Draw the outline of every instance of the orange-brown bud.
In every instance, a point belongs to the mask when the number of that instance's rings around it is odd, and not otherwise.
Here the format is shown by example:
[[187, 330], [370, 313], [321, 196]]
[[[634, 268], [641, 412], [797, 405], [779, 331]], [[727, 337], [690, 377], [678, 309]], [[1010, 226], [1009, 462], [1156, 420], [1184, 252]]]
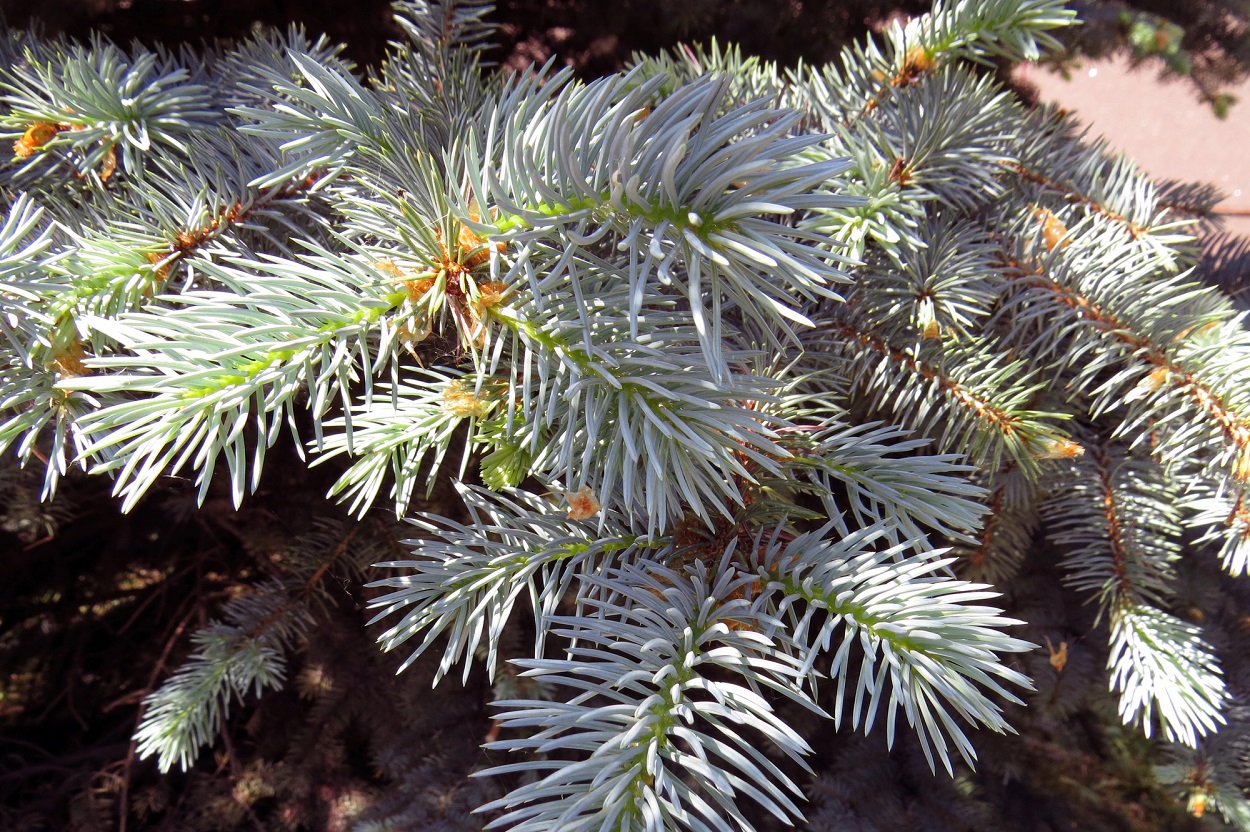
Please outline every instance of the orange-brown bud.
[[1073, 441], [1060, 437], [1044, 437], [1037, 442], [1037, 449], [1033, 454], [1036, 459], [1064, 459], [1079, 456], [1085, 453], [1084, 447]]
[[470, 308], [475, 318], [481, 320], [488, 310], [502, 302], [503, 298], [507, 291], [507, 284], [493, 281], [478, 284], [476, 288], [476, 295], [470, 303]]
[[156, 267], [154, 271], [155, 275], [158, 280], [163, 281], [168, 277], [169, 269], [169, 259], [171, 252], [150, 252], [147, 256], [148, 262]]
[[406, 288], [411, 301], [419, 301], [434, 285], [437, 279], [430, 277], [426, 277], [413, 280], [402, 281], [402, 285]]
[[567, 517], [572, 520], [583, 520], [592, 517], [602, 509], [601, 504], [589, 486], [584, 485], [576, 492], [562, 492], [569, 505]]
[[60, 132], [61, 128], [56, 124], [40, 121], [29, 126], [23, 135], [14, 145], [14, 154], [19, 158], [26, 158], [32, 155]]
[[449, 382], [442, 396], [442, 407], [444, 411], [458, 418], [481, 417], [486, 411], [490, 403], [484, 398], [478, 396], [471, 387], [461, 380], [454, 380]]
[[1068, 658], [1068, 643], [1062, 640], [1057, 650], [1053, 645], [1048, 637], [1046, 637], [1046, 643], [1049, 654], [1048, 660], [1051, 666], [1058, 672], [1062, 672], [1066, 665]]
[[117, 155], [115, 147], [110, 147], [105, 155], [98, 175], [101, 181], [108, 181], [116, 170], [118, 162]]
[[81, 343], [73, 340], [65, 349], [55, 352], [46, 363], [46, 367], [58, 374], [63, 378], [71, 378], [89, 375], [90, 371], [84, 364], [85, 352]]
[[1044, 244], [1048, 251], [1053, 251], [1056, 247], [1065, 248], [1071, 243], [1067, 238], [1068, 229], [1056, 215], [1047, 208], [1035, 208], [1034, 216], [1042, 227]]
[[1169, 375], [1169, 369], [1164, 366], [1159, 366], [1154, 369], [1146, 376], [1141, 379], [1137, 384], [1137, 388], [1147, 393], [1151, 393], [1159, 389], [1166, 381]]

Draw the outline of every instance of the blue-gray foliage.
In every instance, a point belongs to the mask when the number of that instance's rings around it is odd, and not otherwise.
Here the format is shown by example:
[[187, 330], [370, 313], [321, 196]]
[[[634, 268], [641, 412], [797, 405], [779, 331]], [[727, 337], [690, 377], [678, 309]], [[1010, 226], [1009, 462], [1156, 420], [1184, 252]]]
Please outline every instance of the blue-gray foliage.
[[[1214, 650], [1167, 605], [1187, 526], [1238, 574], [1250, 563], [1250, 336], [1231, 301], [1194, 280], [1186, 216], [1131, 164], [1084, 140], [1070, 116], [1026, 108], [976, 65], [1037, 58], [1074, 16], [1057, 0], [939, 0], [931, 15], [897, 24], [829, 66], [777, 69], [719, 47], [640, 59], [629, 71], [586, 83], [548, 66], [509, 76], [482, 64], [489, 4], [407, 0], [396, 7], [407, 39], [367, 81], [322, 41], [270, 33], [188, 63], [163, 51], [10, 36], [0, 128], [16, 155], [0, 176], [9, 207], [0, 235], [0, 445], [46, 470], [47, 495], [72, 465], [110, 476], [127, 511], [164, 476], [226, 477], [236, 503], [258, 487], [268, 447], [294, 439], [313, 462], [340, 466], [333, 492], [363, 517], [380, 498], [402, 517], [440, 477], [456, 477], [467, 519], [416, 513], [409, 558], [385, 560], [375, 604], [384, 648], [442, 652], [439, 675], [512, 661], [554, 698], [499, 701], [498, 775], [518, 775], [516, 790], [482, 808], [515, 830], [752, 829], [755, 810], [798, 823], [809, 743], [782, 716], [792, 705], [852, 729], [914, 730], [931, 768], [950, 771], [977, 758], [971, 731], [1011, 732], [1003, 710], [1032, 688], [1014, 658], [1036, 647], [1012, 635], [987, 582], [1007, 579], [1022, 563], [1040, 516], [1078, 594], [1098, 602], [1111, 648], [1108, 680], [1124, 720], [1191, 746], [1220, 725], [1227, 698]], [[234, 698], [282, 683], [284, 657], [303, 636], [303, 589], [265, 585], [195, 637], [197, 653], [148, 700], [139, 751], [185, 767], [214, 735]], [[500, 654], [515, 615], [532, 619], [532, 656]], [[1237, 796], [1215, 800], [1229, 817], [1250, 816]]]

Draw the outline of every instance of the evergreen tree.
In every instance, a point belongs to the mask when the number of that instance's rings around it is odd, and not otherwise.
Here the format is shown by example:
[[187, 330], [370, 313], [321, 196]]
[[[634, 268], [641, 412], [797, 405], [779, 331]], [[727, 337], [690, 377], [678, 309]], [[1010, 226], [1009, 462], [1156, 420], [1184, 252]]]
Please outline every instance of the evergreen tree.
[[[259, 752], [248, 771], [234, 773], [234, 802], [203, 825], [259, 824], [258, 799], [307, 792], [351, 754], [342, 725], [359, 718], [388, 793], [349, 790], [324, 823], [366, 828], [762, 829], [809, 819], [815, 828], [885, 828], [904, 813], [936, 829], [1011, 827], [1012, 816], [986, 783], [962, 788], [980, 751], [991, 770], [1047, 789], [1029, 759], [1082, 760], [1069, 718], [1078, 708], [1131, 728], [1114, 735], [1126, 771], [1154, 738], [1167, 762], [1098, 811], [1126, 818], [1170, 784], [1190, 814], [1250, 827], [1250, 804], [1241, 796], [1240, 582], [1250, 563], [1250, 344], [1234, 278], [1214, 274], [1193, 234], [1218, 197], [1207, 188], [1156, 183], [1085, 136], [1070, 115], [1026, 108], [979, 67], [1040, 57], [1074, 16], [1056, 0], [953, 1], [843, 53], [840, 63], [783, 70], [716, 45], [637, 59], [631, 70], [586, 83], [549, 66], [511, 75], [484, 65], [489, 9], [483, 2], [397, 4], [406, 37], [365, 80], [327, 44], [292, 30], [193, 54], [6, 34], [2, 134], [15, 151], [0, 177], [9, 208], [0, 236], [1, 444], [38, 475], [48, 500], [76, 468], [108, 477], [124, 512], [173, 476], [193, 479], [201, 503], [222, 483], [236, 507], [259, 487], [268, 454], [287, 442], [336, 475], [329, 490], [358, 520], [320, 526], [282, 549], [287, 566], [228, 601], [191, 639], [194, 654], [145, 700], [134, 751], [185, 769], [220, 735], [231, 707], [284, 687], [295, 655], [313, 726], [291, 740], [282, 769]], [[447, 755], [479, 778], [432, 809], [426, 779], [448, 775], [413, 746], [438, 746], [437, 719], [457, 714], [455, 686], [486, 678], [497, 688], [484, 768], [459, 737]], [[327, 574], [360, 583], [373, 563], [387, 571], [371, 584], [381, 643], [439, 687], [437, 697], [373, 677], [380, 665], [328, 596]], [[428, 511], [422, 496], [452, 480], [461, 506]], [[324, 682], [320, 661], [351, 667], [356, 684]], [[908, 797], [918, 764], [941, 801]], [[416, 525], [399, 552], [383, 512]], [[294, 811], [269, 818], [276, 827], [315, 823]], [[320, 775], [292, 763], [325, 753]], [[140, 815], [123, 789], [119, 816]]]

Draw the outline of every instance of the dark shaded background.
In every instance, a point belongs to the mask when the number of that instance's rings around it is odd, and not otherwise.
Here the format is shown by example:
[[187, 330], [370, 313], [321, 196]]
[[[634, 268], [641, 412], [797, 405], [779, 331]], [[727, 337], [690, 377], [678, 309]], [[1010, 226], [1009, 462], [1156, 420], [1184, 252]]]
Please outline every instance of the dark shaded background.
[[[499, 0], [493, 19], [501, 25], [493, 60], [521, 67], [552, 56], [590, 78], [619, 69], [635, 51], [654, 52], [681, 42], [717, 40], [739, 44], [745, 52], [792, 66], [799, 60], [820, 64], [835, 58], [841, 47], [896, 17], [929, 11], [932, 0]], [[347, 44], [347, 54], [362, 67], [379, 63], [388, 40], [400, 35], [392, 21], [389, 0], [0, 0], [0, 12], [10, 25], [25, 27], [38, 19], [46, 31], [84, 38], [96, 30], [124, 43], [134, 39], [171, 45], [245, 36], [256, 25], [284, 26], [295, 21], [314, 34], [326, 33], [334, 42]], [[1046, 59], [1053, 66], [1070, 69], [1083, 57], [1128, 54], [1133, 61], [1167, 74], [1183, 74], [1200, 99], [1225, 115], [1234, 101], [1226, 90], [1250, 73], [1250, 3], [1246, 0], [1068, 0], [1085, 24], [1062, 33], [1068, 49]]]
[[[891, 18], [928, 12], [932, 0], [498, 0], [492, 19], [500, 25], [492, 60], [519, 68], [555, 56], [558, 63], [572, 66], [586, 78], [619, 70], [635, 52], [656, 52], [682, 42], [738, 43], [745, 52], [790, 66], [802, 61], [819, 64], [834, 59], [841, 48], [871, 30], [880, 30]], [[83, 40], [96, 30], [123, 44], [135, 38], [150, 45], [158, 41], [168, 45], [245, 37], [255, 26], [303, 25], [311, 34], [327, 34], [333, 42], [347, 44], [346, 54], [363, 68], [381, 61], [388, 41], [401, 35], [391, 19], [390, 0], [0, 0], [0, 13], [10, 26], [27, 27], [36, 21], [47, 34], [64, 33]], [[1068, 0], [1084, 24], [1060, 33], [1068, 48], [1047, 58], [1046, 63], [1068, 72], [1084, 58], [1128, 54], [1133, 63], [1160, 71], [1164, 75], [1183, 75], [1198, 97], [1224, 118], [1235, 101], [1227, 90], [1250, 73], [1250, 0]], [[1032, 101], [1031, 90], [1016, 90]], [[1154, 34], [1142, 43], [1141, 31]]]
[[[684, 40], [707, 40], [712, 37], [741, 44], [747, 52], [788, 63], [829, 60], [843, 44], [896, 14], [925, 12], [931, 4], [925, 0], [683, 0], [501, 0], [494, 18], [502, 24], [496, 60], [525, 64], [558, 53], [562, 61], [591, 76], [618, 69], [633, 51], [654, 51]], [[245, 36], [254, 25], [300, 23], [313, 33], [327, 33], [334, 41], [348, 44], [347, 54], [363, 66], [378, 62], [388, 40], [397, 36], [387, 0], [75, 0], [1, 0], [0, 5], [9, 24], [22, 27], [39, 18], [48, 32], [63, 32], [81, 38], [97, 30], [117, 40], [173, 43]]]

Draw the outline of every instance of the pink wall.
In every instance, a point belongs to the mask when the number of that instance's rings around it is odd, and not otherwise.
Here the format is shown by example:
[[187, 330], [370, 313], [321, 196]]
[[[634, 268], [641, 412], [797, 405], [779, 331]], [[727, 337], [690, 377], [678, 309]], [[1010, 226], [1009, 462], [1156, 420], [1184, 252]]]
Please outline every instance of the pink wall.
[[1217, 185], [1227, 196], [1220, 209], [1245, 212], [1247, 216], [1227, 217], [1227, 229], [1250, 237], [1250, 81], [1231, 91], [1238, 99], [1223, 122], [1216, 118], [1207, 105], [1199, 103], [1191, 86], [1181, 81], [1159, 81], [1153, 70], [1130, 71], [1124, 60], [1088, 61], [1067, 81], [1051, 71], [1027, 65], [1018, 70], [1019, 77], [1039, 88], [1042, 101], [1058, 103], [1091, 125], [1091, 135], [1103, 135], [1111, 146], [1124, 152], [1155, 177], [1202, 181]]

